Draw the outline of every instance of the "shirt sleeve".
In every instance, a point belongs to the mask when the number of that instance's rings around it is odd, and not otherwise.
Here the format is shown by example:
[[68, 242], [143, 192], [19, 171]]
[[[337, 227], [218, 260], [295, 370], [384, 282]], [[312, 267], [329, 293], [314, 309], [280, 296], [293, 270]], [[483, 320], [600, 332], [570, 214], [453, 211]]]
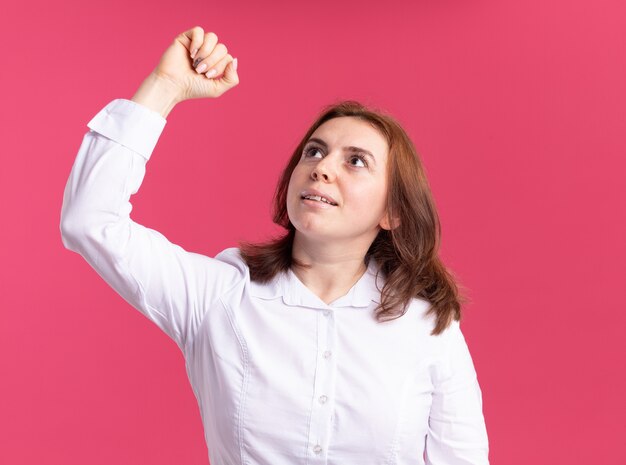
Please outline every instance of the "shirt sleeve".
[[137, 223], [130, 218], [131, 209], [130, 196], [138, 191], [145, 174], [145, 168], [166, 122], [160, 114], [131, 100], [115, 99], [103, 108], [88, 124], [89, 130], [84, 136], [64, 191], [60, 227], [64, 247], [81, 254], [89, 264], [119, 295], [157, 325], [172, 338], [184, 354], [188, 344], [192, 341], [206, 313], [220, 296], [244, 278], [245, 269], [218, 259], [187, 251], [170, 241], [162, 234]]
[[454, 321], [441, 335], [442, 353], [441, 364], [436, 370], [428, 433], [426, 440], [425, 457], [427, 465], [488, 465], [488, 440], [482, 408], [482, 396], [472, 359], [458, 321]]

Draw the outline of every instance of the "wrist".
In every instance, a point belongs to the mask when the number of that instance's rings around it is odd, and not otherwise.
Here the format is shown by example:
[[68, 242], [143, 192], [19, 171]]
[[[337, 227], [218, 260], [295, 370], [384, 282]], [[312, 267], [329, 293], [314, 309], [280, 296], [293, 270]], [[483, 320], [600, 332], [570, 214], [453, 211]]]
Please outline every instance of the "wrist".
[[153, 73], [151, 73], [142, 83], [134, 95], [131, 100], [144, 106], [160, 114], [166, 118], [176, 104], [183, 100], [180, 97], [180, 88], [172, 82]]

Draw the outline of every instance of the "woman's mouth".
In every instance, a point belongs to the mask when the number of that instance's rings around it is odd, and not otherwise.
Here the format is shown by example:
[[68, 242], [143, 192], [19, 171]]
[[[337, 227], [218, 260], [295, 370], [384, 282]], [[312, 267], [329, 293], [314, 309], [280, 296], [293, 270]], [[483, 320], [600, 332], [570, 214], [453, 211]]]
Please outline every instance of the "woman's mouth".
[[300, 197], [303, 200], [310, 200], [312, 201], [325, 203], [332, 206], [337, 206], [337, 204], [329, 200], [324, 197], [317, 195], [305, 195]]

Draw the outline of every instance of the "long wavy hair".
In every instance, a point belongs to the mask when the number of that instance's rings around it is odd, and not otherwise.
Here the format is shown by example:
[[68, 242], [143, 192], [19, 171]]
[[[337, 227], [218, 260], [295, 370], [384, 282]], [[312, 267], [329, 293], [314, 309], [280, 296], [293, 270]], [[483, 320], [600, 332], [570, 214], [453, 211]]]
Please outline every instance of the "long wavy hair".
[[259, 282], [268, 282], [278, 273], [296, 265], [305, 266], [292, 258], [292, 248], [296, 230], [288, 217], [286, 196], [291, 175], [299, 161], [306, 143], [316, 129], [325, 122], [333, 118], [350, 116], [368, 122], [384, 136], [389, 146], [387, 211], [390, 218], [398, 218], [400, 223], [391, 230], [381, 229], [369, 248], [364, 259], [366, 266], [372, 256], [379, 265], [385, 282], [381, 292], [381, 301], [374, 311], [377, 321], [382, 322], [401, 317], [406, 312], [411, 301], [415, 297], [424, 299], [430, 303], [429, 314], [435, 314], [436, 322], [432, 334], [440, 334], [453, 320], [461, 320], [461, 306], [469, 300], [461, 292], [454, 276], [443, 264], [438, 255], [441, 235], [440, 222], [422, 163], [411, 140], [396, 119], [384, 112], [354, 100], [343, 100], [323, 108], [294, 151], [278, 182], [273, 199], [273, 221], [287, 230], [284, 235], [263, 243], [239, 242], [240, 252], [250, 270], [251, 280]]

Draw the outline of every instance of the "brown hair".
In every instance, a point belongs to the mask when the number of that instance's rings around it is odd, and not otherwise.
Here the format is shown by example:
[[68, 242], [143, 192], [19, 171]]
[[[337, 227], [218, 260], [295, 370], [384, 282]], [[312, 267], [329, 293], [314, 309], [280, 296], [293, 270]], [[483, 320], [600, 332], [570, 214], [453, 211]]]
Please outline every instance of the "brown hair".
[[412, 142], [401, 126], [392, 116], [354, 100], [345, 100], [325, 107], [297, 146], [281, 176], [275, 191], [273, 205], [273, 221], [287, 230], [286, 234], [264, 243], [239, 242], [241, 255], [249, 267], [252, 281], [268, 282], [279, 272], [288, 270], [292, 265], [301, 265], [292, 256], [292, 247], [296, 229], [288, 218], [286, 196], [291, 175], [299, 161], [306, 142], [320, 125], [333, 118], [349, 116], [368, 122], [386, 138], [389, 148], [387, 210], [390, 218], [399, 218], [399, 225], [390, 230], [381, 229], [365, 255], [365, 265], [372, 256], [379, 265], [385, 281], [381, 294], [381, 301], [375, 310], [378, 322], [398, 318], [406, 312], [413, 297], [425, 298], [430, 304], [429, 313], [436, 315], [436, 324], [431, 334], [439, 334], [454, 320], [461, 320], [461, 307], [468, 299], [460, 293], [454, 277], [443, 264], [438, 255], [441, 234], [440, 223], [424, 169]]

